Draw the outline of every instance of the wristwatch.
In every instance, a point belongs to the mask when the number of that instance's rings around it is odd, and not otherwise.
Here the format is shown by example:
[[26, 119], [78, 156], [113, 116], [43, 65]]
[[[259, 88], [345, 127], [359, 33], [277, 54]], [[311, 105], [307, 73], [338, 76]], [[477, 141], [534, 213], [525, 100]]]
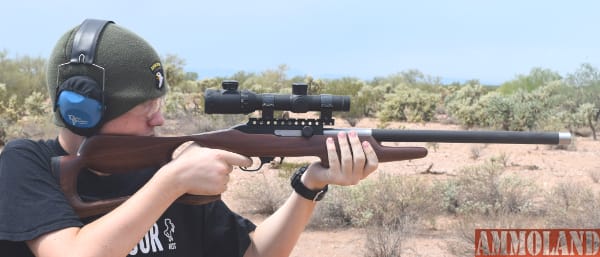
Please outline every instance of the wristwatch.
[[294, 173], [291, 178], [291, 185], [295, 192], [304, 198], [313, 201], [313, 202], [322, 200], [326, 193], [328, 189], [328, 184], [323, 189], [314, 191], [308, 188], [302, 183], [301, 179], [302, 175], [306, 172], [308, 166], [304, 166], [297, 169]]

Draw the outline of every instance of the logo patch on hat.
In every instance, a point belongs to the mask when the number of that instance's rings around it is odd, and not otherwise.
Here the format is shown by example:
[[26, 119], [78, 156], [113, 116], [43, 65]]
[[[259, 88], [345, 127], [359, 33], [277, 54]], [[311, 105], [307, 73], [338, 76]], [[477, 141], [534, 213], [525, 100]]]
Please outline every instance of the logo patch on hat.
[[163, 88], [165, 80], [165, 78], [161, 63], [159, 62], [155, 62], [150, 68], [150, 69], [154, 75], [156, 88], [159, 89], [159, 90]]

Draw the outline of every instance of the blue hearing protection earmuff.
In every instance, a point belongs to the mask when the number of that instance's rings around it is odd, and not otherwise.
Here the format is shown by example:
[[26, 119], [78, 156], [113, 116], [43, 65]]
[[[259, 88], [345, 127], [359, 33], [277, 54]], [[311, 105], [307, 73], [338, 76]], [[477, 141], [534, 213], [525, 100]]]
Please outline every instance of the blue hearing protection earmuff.
[[65, 122], [68, 122], [72, 126], [83, 128], [91, 128], [98, 124], [102, 115], [102, 107], [101, 103], [91, 98], [85, 97], [73, 91], [63, 91], [60, 96], [57, 104], [60, 108], [61, 115], [64, 119], [66, 118]]
[[58, 86], [56, 94], [55, 111], [58, 111], [62, 120], [66, 127], [76, 134], [84, 136], [90, 136], [96, 134], [101, 125], [103, 114], [105, 109], [104, 102], [104, 94], [105, 72], [104, 68], [94, 63], [96, 48], [100, 35], [107, 24], [113, 21], [86, 19], [80, 26], [73, 39], [72, 49], [69, 62], [59, 65], [58, 70], [58, 79], [64, 79], [64, 81], [57, 81]]
[[56, 105], [65, 124], [72, 127], [90, 130], [100, 124], [103, 112], [103, 104], [97, 99], [101, 97], [102, 92], [98, 90], [99, 87], [95, 81], [86, 76], [75, 76], [68, 79], [61, 85], [63, 88], [57, 100]]

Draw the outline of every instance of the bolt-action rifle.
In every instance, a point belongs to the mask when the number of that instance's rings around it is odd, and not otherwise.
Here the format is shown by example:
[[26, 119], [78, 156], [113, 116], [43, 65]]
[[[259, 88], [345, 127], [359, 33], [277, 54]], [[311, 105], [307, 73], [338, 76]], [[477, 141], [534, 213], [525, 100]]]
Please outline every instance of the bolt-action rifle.
[[[89, 169], [111, 174], [125, 173], [147, 168], [158, 168], [170, 161], [174, 150], [184, 142], [193, 141], [204, 147], [221, 149], [260, 159], [260, 166], [256, 170], [278, 157], [314, 156], [320, 158], [322, 166], [329, 164], [325, 141], [328, 136], [337, 140], [336, 134], [342, 131], [356, 130], [361, 140], [370, 142], [376, 153], [380, 162], [400, 161], [425, 157], [428, 149], [421, 147], [396, 147], [384, 146], [382, 142], [427, 142], [450, 143], [497, 143], [520, 144], [570, 144], [571, 133], [539, 132], [480, 131], [410, 130], [330, 128], [335, 124], [332, 114], [335, 111], [349, 111], [351, 97], [325, 94], [317, 95], [307, 95], [307, 84], [294, 84], [292, 94], [257, 94], [247, 90], [238, 91], [238, 83], [234, 81], [223, 81], [221, 90], [209, 89], [205, 93], [205, 112], [209, 114], [215, 113], [228, 114], [249, 114], [258, 110], [262, 113], [262, 118], [250, 118], [248, 123], [221, 130], [185, 136], [165, 137], [98, 135], [87, 138], [81, 146], [76, 155], [53, 157], [52, 166], [55, 174], [59, 174], [62, 189], [78, 215], [84, 217], [101, 214], [110, 211], [129, 197], [124, 197], [88, 202], [82, 200], [77, 190], [77, 177], [82, 170]], [[274, 111], [289, 111], [295, 113], [320, 112], [319, 119], [274, 119]], [[189, 204], [203, 204], [220, 199], [219, 195], [210, 196], [184, 195], [176, 201]]]

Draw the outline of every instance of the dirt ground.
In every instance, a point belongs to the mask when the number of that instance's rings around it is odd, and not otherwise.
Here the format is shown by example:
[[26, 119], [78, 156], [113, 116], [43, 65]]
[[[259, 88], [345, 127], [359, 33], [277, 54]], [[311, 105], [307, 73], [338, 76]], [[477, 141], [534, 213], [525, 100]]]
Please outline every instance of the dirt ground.
[[[600, 171], [600, 141], [594, 141], [590, 138], [583, 138], [577, 137], [575, 141], [575, 149], [563, 150], [552, 149], [545, 145], [492, 144], [438, 144], [436, 151], [429, 147], [429, 154], [424, 158], [410, 161], [381, 163], [378, 171], [401, 175], [422, 176], [433, 179], [438, 179], [455, 175], [457, 171], [464, 167], [480, 164], [494, 156], [505, 155], [508, 161], [508, 171], [533, 181], [539, 186], [540, 190], [549, 188], [558, 182], [568, 180], [592, 184], [594, 188], [599, 188], [588, 175], [592, 171]], [[366, 234], [364, 230], [356, 228], [346, 229], [307, 229], [302, 235], [291, 256], [363, 256], [365, 250]], [[452, 217], [438, 217], [434, 227], [424, 227], [402, 242], [402, 256], [453, 256], [448, 249], [449, 238], [452, 233], [452, 227], [448, 225], [453, 222]], [[413, 124], [395, 123], [387, 128], [426, 129], [434, 129], [455, 130], [460, 128], [456, 126], [433, 123], [425, 124]], [[229, 192], [236, 191], [236, 180], [244, 179], [247, 173], [234, 171], [230, 185]], [[231, 208], [239, 211], [240, 202], [236, 201], [231, 194], [225, 193], [224, 198]], [[376, 128], [376, 122], [369, 120], [363, 120], [357, 124], [356, 128]], [[259, 224], [265, 217], [240, 211], [245, 216]], [[409, 145], [414, 146], [426, 146], [426, 143], [396, 143], [397, 146]], [[346, 127], [345, 123], [337, 121], [336, 127]], [[428, 169], [432, 172], [440, 174], [420, 174]], [[472, 158], [476, 152], [479, 158]]]

